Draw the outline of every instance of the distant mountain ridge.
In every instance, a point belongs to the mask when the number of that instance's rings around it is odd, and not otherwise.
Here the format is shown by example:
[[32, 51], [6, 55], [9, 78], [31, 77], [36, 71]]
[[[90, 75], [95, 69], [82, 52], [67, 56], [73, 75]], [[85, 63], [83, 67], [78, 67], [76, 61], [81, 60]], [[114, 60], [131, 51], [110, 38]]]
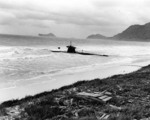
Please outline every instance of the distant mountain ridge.
[[123, 32], [116, 35], [111, 38], [118, 39], [142, 39], [143, 40], [150, 39], [150, 23], [147, 23], [143, 25], [132, 25], [125, 30]]
[[107, 37], [100, 34], [93, 34], [91, 35], [90, 35], [86, 38], [89, 39], [106, 39]]
[[39, 33], [38, 35], [40, 36], [51, 37], [56, 37], [53, 33], [43, 34]]

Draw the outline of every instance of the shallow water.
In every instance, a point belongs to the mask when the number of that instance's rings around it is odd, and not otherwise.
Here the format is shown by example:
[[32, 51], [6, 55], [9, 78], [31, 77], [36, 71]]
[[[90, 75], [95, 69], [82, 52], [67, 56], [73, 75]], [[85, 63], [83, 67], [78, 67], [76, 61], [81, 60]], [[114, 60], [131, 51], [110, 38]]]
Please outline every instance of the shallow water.
[[[4, 36], [0, 36], [0, 81], [0, 95], [2, 96], [0, 100], [1, 101], [13, 98], [22, 97], [26, 95], [34, 94], [40, 92], [47, 90], [50, 90], [54, 88], [61, 87], [65, 83], [71, 84], [77, 80], [90, 79], [100, 77], [106, 77], [112, 73], [113, 69], [115, 69], [113, 74], [117, 73], [117, 70], [122, 72], [126, 69], [132, 69], [129, 67], [126, 68], [121, 66], [135, 66], [134, 70], [138, 69], [140, 66], [148, 64], [150, 57], [150, 46], [149, 48], [150, 43], [142, 42], [127, 42], [123, 41], [103, 40], [87, 40], [56, 38], [31, 37], [21, 36], [13, 36], [8, 35]], [[71, 40], [73, 45], [77, 46], [77, 51], [81, 51], [99, 54], [104, 54], [109, 55], [109, 57], [91, 56], [85, 56], [76, 54], [56, 53], [51, 52], [51, 50], [59, 50], [56, 48], [61, 47], [61, 50], [66, 50], [66, 46], [70, 43]], [[99, 74], [99, 72], [103, 72], [103, 74]], [[86, 75], [87, 72], [90, 75]], [[123, 69], [118, 68], [122, 67]], [[78, 74], [82, 73], [82, 75]]]

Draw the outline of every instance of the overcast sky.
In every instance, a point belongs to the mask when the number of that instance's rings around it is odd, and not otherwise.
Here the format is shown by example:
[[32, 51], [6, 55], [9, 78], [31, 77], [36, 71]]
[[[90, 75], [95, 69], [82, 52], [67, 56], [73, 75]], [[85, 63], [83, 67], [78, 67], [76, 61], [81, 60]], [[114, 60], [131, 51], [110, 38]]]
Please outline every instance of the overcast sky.
[[68, 37], [85, 38], [88, 34], [99, 33], [108, 36], [112, 36], [125, 29], [129, 26], [133, 24], [144, 24], [150, 21], [150, 0], [0, 0], [0, 33], [15, 34], [36, 35], [39, 33], [47, 33], [51, 32], [61, 37]]

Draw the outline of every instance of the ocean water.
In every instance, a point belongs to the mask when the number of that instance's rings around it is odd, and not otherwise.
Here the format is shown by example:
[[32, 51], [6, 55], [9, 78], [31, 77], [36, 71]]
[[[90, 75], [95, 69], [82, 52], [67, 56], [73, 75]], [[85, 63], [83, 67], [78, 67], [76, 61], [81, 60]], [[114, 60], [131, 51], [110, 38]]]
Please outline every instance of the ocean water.
[[[69, 75], [73, 75], [76, 73], [82, 73], [91, 72], [97, 69], [102, 68], [106, 68], [111, 65], [130, 66], [134, 66], [139, 67], [148, 64], [150, 60], [150, 42], [139, 42], [131, 41], [133, 42], [124, 41], [106, 40], [80, 39], [66, 38], [68, 39], [62, 38], [48, 38], [44, 37], [24, 36], [4, 35], [0, 35], [0, 93], [1, 97], [0, 101], [6, 100], [14, 98], [19, 98], [28, 95], [33, 94], [47, 90], [50, 90], [54, 88], [53, 84], [58, 76]], [[110, 55], [108, 57], [89, 55], [85, 56], [85, 55], [72, 54], [62, 53], [55, 53], [50, 50], [58, 50], [58, 47], [60, 47], [60, 50], [67, 51], [66, 46], [70, 44], [70, 40], [77, 48], [77, 51], [90, 52], [90, 53]], [[49, 87], [44, 87], [44, 84], [41, 83], [51, 84]], [[58, 84], [66, 82], [63, 78]], [[94, 76], [97, 78], [102, 76]], [[42, 88], [39, 88], [40, 84]], [[20, 93], [17, 91], [20, 90]]]

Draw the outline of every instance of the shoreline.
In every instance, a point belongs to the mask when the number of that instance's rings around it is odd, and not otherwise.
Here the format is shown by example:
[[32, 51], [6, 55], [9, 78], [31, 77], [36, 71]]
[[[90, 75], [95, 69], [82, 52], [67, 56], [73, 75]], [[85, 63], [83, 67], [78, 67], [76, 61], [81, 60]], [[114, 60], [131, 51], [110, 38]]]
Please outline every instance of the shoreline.
[[[84, 71], [80, 71], [73, 73], [62, 73], [58, 75], [50, 76], [42, 76], [38, 78], [35, 78], [36, 83], [34, 84], [28, 85], [24, 87], [23, 85], [29, 84], [30, 81], [21, 81], [17, 84], [18, 86], [19, 87], [14, 87], [16, 86], [6, 89], [1, 89], [0, 92], [1, 99], [0, 100], [2, 102], [7, 101], [13, 99], [21, 99], [25, 97], [26, 96], [35, 95], [41, 93], [45, 91], [50, 91], [54, 89], [58, 89], [64, 86], [69, 85], [75, 83], [79, 81], [83, 81], [84, 80], [89, 81], [97, 78], [102, 79], [113, 76], [113, 75], [122, 74], [126, 74], [137, 70], [141, 68], [140, 66], [136, 66], [124, 65], [124, 66], [121, 64], [116, 64], [114, 65], [104, 66], [101, 68], [97, 68], [92, 70]], [[31, 79], [31, 83], [34, 79], [34, 77], [32, 81]], [[51, 80], [46, 80], [49, 79]], [[38, 87], [38, 91], [37, 89]]]

